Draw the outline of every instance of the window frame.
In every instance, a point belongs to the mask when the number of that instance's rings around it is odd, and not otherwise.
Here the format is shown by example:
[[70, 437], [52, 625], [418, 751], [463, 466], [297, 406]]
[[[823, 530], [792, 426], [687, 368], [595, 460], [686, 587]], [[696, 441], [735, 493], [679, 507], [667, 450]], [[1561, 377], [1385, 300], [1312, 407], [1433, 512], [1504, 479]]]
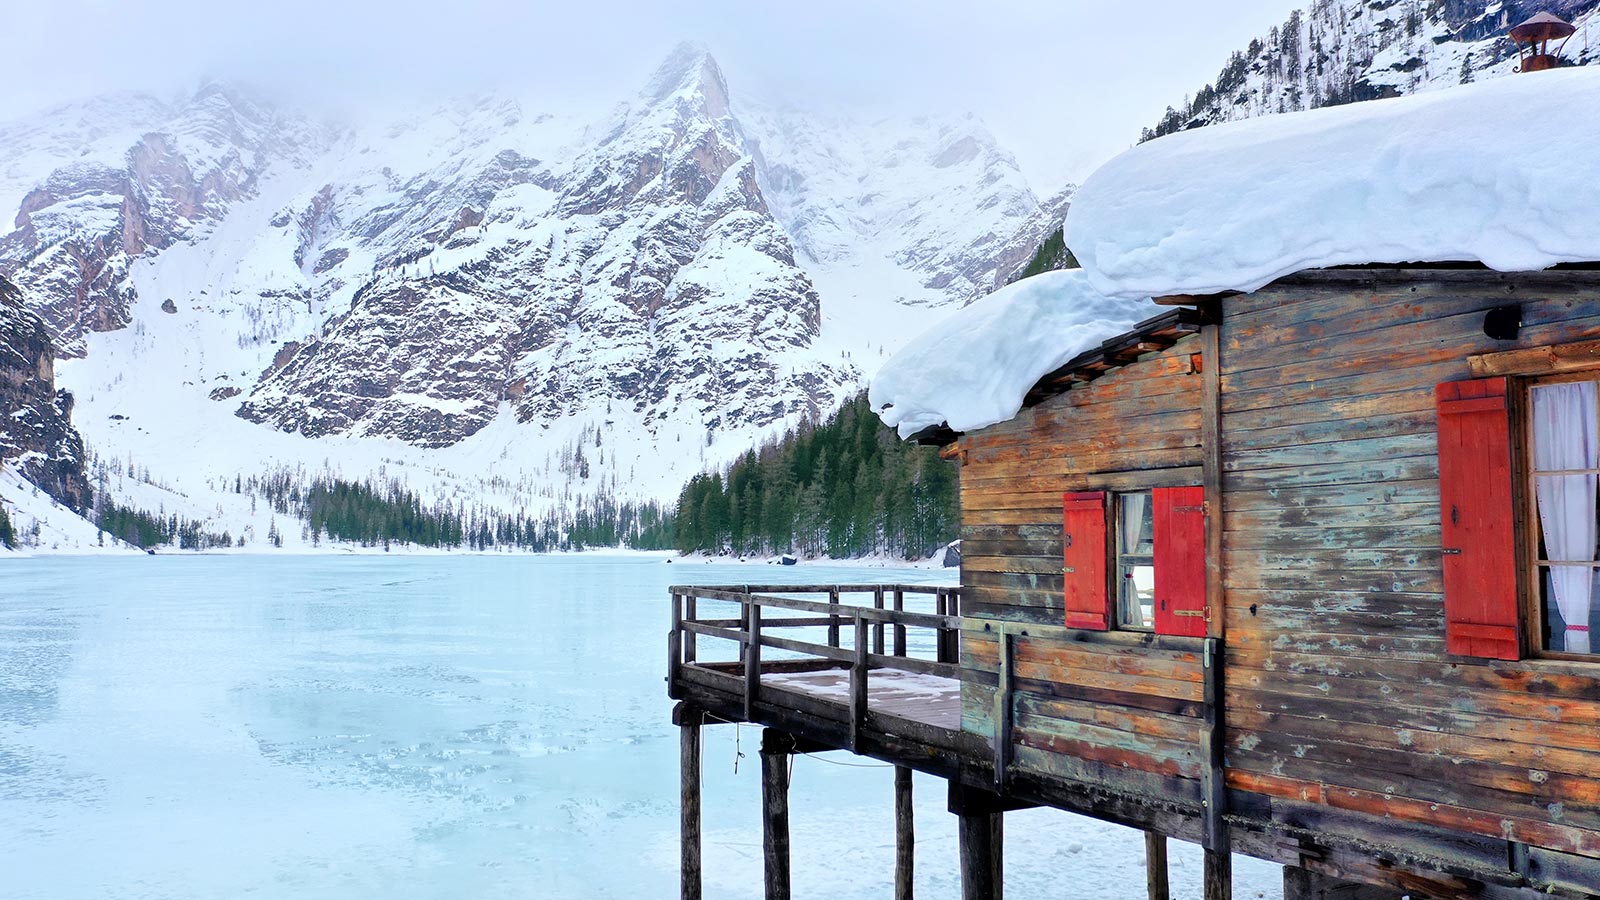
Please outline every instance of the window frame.
[[[1519, 426], [1513, 427], [1514, 503], [1520, 512], [1520, 522], [1514, 522], [1519, 559], [1517, 577], [1526, 659], [1578, 662], [1594, 665], [1600, 662], [1600, 652], [1578, 653], [1547, 648], [1546, 637], [1549, 623], [1545, 608], [1543, 569], [1539, 552], [1542, 527], [1539, 518], [1535, 483], [1532, 391], [1537, 387], [1556, 384], [1590, 381], [1600, 384], [1600, 366], [1572, 371], [1529, 374], [1513, 378], [1510, 415]], [[1591, 569], [1600, 572], [1600, 558]]]
[[[1154, 595], [1154, 573], [1158, 562], [1154, 544], [1155, 488], [1137, 488], [1127, 490], [1108, 492], [1111, 513], [1108, 517], [1108, 596], [1110, 600], [1110, 630], [1156, 635], [1156, 599]], [[1152, 603], [1147, 625], [1137, 626], [1127, 624], [1124, 620], [1123, 583], [1132, 578], [1123, 574], [1125, 560], [1141, 561], [1150, 568], [1152, 581]], [[1142, 496], [1146, 498], [1144, 527], [1151, 530], [1150, 554], [1123, 553], [1122, 546], [1123, 497]]]

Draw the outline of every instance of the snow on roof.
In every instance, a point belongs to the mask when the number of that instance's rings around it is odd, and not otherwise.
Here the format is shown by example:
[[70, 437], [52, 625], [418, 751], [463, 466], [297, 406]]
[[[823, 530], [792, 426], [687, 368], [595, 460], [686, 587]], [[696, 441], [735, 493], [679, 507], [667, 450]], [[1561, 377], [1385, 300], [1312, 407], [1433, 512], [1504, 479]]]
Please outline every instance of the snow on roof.
[[1065, 239], [1098, 291], [1118, 296], [1155, 296], [1253, 290], [1299, 270], [1344, 264], [1475, 261], [1502, 271], [1533, 271], [1563, 262], [1600, 261], [1600, 66], [1517, 75], [1411, 96], [1246, 120], [1178, 133], [1133, 148], [1097, 170], [1079, 190], [1065, 220]]
[[1147, 300], [1112, 299], [1091, 289], [1081, 269], [1044, 273], [1016, 282], [964, 308], [921, 335], [890, 359], [872, 380], [868, 400], [883, 420], [906, 439], [925, 429], [945, 424], [956, 431], [969, 431], [1011, 419], [1021, 410], [1026, 393], [1044, 376], [1082, 352], [1127, 330], [1159, 310]]

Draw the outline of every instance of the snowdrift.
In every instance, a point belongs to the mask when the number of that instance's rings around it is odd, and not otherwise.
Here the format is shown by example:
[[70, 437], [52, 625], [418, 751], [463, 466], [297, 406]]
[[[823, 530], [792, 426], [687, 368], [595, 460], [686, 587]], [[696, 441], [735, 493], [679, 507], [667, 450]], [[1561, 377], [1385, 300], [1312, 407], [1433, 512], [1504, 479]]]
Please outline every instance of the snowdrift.
[[1160, 310], [1146, 299], [1129, 300], [1107, 297], [1092, 289], [1081, 269], [1045, 273], [1014, 283], [970, 305], [923, 334], [890, 359], [871, 382], [868, 402], [905, 439], [927, 428], [944, 424], [958, 431], [970, 431], [1010, 419], [1020, 410], [1027, 391], [1044, 375], [1105, 340], [1126, 331]]
[[1078, 191], [1065, 220], [1065, 237], [1096, 290], [1122, 298], [1253, 290], [1295, 271], [1343, 264], [1476, 261], [1502, 271], [1535, 271], [1559, 263], [1600, 260], [1600, 69], [1584, 67], [1521, 75], [1398, 98], [1241, 121], [1174, 134], [1133, 148], [1096, 171]]

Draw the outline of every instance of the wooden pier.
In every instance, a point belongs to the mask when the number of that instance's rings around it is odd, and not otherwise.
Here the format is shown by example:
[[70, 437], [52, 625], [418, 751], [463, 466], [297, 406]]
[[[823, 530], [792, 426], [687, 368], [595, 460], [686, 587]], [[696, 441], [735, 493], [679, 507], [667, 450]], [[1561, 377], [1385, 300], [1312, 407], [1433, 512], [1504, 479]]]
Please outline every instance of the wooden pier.
[[[949, 810], [958, 816], [963, 898], [993, 900], [1001, 896], [1004, 812], [1047, 804], [1122, 823], [1156, 826], [1149, 839], [1151, 897], [1160, 899], [1166, 890], [1165, 834], [1206, 842], [1204, 803], [1172, 800], [1151, 804], [1037, 778], [1008, 762], [1017, 733], [1008, 714], [1030, 686], [1025, 678], [1004, 677], [994, 703], [1003, 726], [991, 737], [963, 725], [962, 641], [970, 649], [982, 640], [962, 630], [986, 626], [961, 618], [961, 588], [891, 584], [883, 585], [673, 586], [668, 665], [669, 694], [679, 702], [673, 717], [682, 730], [682, 898], [701, 898], [700, 728], [712, 722], [764, 725], [761, 748], [766, 896], [771, 900], [789, 898], [787, 759], [790, 754], [841, 750], [894, 764], [897, 832], [895, 898], [912, 898], [914, 827], [911, 816], [911, 771], [947, 779]], [[1226, 854], [1207, 854], [1208, 898], [1227, 898], [1229, 889]], [[1008, 661], [1021, 643], [1048, 627], [1001, 629]], [[1204, 726], [1204, 709], [1215, 705], [1214, 695], [1190, 706], [1196, 741], [1213, 739]], [[907, 610], [907, 598], [920, 598], [932, 613]], [[1220, 775], [1209, 782], [1220, 791]]]

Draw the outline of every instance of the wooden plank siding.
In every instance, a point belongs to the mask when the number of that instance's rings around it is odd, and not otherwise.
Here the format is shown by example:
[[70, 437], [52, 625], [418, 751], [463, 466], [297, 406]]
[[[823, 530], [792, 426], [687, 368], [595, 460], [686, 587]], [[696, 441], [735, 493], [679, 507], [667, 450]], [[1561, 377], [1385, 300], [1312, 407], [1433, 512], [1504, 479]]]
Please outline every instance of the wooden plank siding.
[[975, 628], [964, 631], [961, 650], [963, 729], [992, 739], [995, 732], [999, 632], [985, 623], [1013, 623], [1007, 713], [1012, 743], [1006, 764], [1024, 774], [1086, 781], [1122, 792], [1197, 806], [1200, 798], [1202, 673], [1198, 639], [1180, 650], [1075, 640], [1064, 627], [1062, 516], [1064, 493], [1197, 485], [1201, 483], [1200, 342], [1191, 337], [1022, 411], [1016, 418], [960, 440], [964, 615]]
[[[1500, 663], [1449, 657], [1445, 648], [1434, 385], [1473, 377], [1469, 355], [1600, 338], [1600, 276], [1590, 272], [1466, 276], [1427, 270], [1308, 272], [1223, 302], [1219, 355], [1227, 652], [1227, 778], [1232, 788], [1330, 806], [1392, 821], [1426, 824], [1592, 856], [1600, 845], [1600, 667], [1533, 661]], [[1484, 312], [1512, 301], [1523, 304], [1523, 328], [1516, 342], [1492, 341], [1482, 331]]]
[[[976, 738], [1010, 737], [993, 759], [1039, 797], [1103, 790], [1120, 799], [1068, 807], [1091, 811], [1129, 801], [1143, 813], [1113, 819], [1194, 839], [1205, 755], [1203, 639], [1086, 632], [1063, 628], [1062, 494], [1206, 484], [1213, 637], [1223, 645], [1221, 752], [1234, 848], [1336, 877], [1386, 883], [1437, 896], [1523, 897], [1550, 886], [1600, 894], [1600, 662], [1541, 659], [1498, 661], [1451, 656], [1446, 649], [1435, 384], [1473, 378], [1477, 369], [1552, 355], [1505, 352], [1600, 340], [1600, 271], [1590, 268], [1506, 275], [1472, 267], [1363, 268], [1301, 272], [1255, 292], [1207, 300], [1214, 328], [1041, 401], [1013, 419], [960, 437], [963, 560], [962, 728]], [[1522, 327], [1516, 341], [1494, 341], [1483, 333], [1484, 313], [1511, 302], [1522, 305]]]

